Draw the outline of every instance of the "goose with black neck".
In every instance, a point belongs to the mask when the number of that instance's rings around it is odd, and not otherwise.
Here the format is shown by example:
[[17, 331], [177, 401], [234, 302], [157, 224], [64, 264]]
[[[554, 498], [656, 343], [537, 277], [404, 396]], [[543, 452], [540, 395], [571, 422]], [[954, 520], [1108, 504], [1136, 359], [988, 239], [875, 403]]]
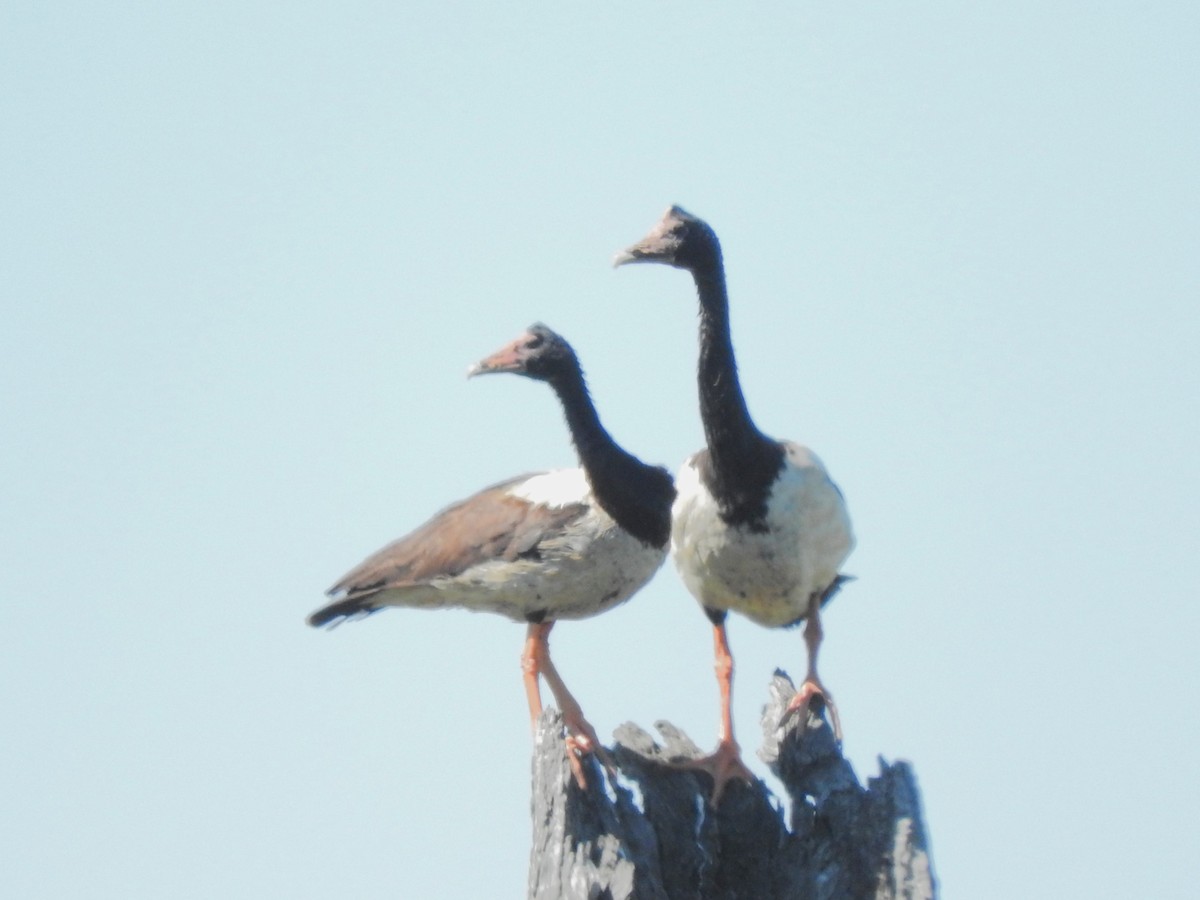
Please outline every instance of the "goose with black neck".
[[423, 608], [459, 608], [496, 613], [528, 625], [521, 661], [530, 714], [535, 726], [542, 709], [538, 676], [545, 679], [565, 719], [570, 766], [580, 787], [586, 785], [579, 757], [591, 751], [604, 758], [601, 743], [551, 661], [548, 636], [556, 620], [590, 618], [627, 600], [655, 575], [666, 556], [675, 491], [668, 471], [642, 462], [619, 446], [605, 430], [590, 397], [578, 358], [566, 340], [540, 322], [468, 371], [468, 376], [508, 372], [548, 383], [560, 400], [581, 467], [523, 475], [491, 486], [440, 511], [422, 526], [373, 554], [330, 589], [331, 602], [308, 617], [314, 628], [366, 616], [388, 606]]
[[731, 778], [752, 779], [734, 736], [731, 711], [733, 663], [724, 623], [730, 609], [765, 627], [789, 627], [806, 620], [807, 675], [788, 710], [802, 715], [816, 696], [823, 698], [840, 739], [840, 721], [831, 696], [818, 678], [817, 657], [821, 639], [820, 610], [847, 578], [838, 571], [855, 544], [844, 498], [815, 454], [802, 444], [768, 437], [753, 422], [740, 383], [731, 335], [725, 273], [719, 240], [707, 222], [674, 205], [645, 237], [618, 255], [613, 264], [660, 263], [690, 272], [697, 288], [700, 311], [698, 380], [700, 413], [707, 446], [687, 460], [676, 477], [677, 498], [673, 508], [672, 557], [685, 585], [702, 606], [713, 626], [715, 665], [721, 698], [721, 719], [717, 751], [693, 765], [712, 774], [714, 805]]

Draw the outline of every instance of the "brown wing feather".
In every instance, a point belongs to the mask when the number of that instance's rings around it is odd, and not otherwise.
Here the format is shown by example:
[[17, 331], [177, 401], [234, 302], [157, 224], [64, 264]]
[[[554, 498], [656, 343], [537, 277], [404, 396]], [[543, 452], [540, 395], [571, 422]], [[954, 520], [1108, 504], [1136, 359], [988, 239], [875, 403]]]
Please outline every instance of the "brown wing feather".
[[445, 508], [417, 529], [380, 550], [342, 578], [328, 593], [332, 595], [346, 591], [347, 598], [360, 600], [386, 589], [425, 583], [440, 577], [452, 577], [486, 560], [512, 560], [535, 551], [544, 539], [587, 511], [586, 504], [572, 504], [556, 508], [535, 505], [509, 494], [510, 487], [532, 476], [525, 475], [486, 488], [466, 499]]

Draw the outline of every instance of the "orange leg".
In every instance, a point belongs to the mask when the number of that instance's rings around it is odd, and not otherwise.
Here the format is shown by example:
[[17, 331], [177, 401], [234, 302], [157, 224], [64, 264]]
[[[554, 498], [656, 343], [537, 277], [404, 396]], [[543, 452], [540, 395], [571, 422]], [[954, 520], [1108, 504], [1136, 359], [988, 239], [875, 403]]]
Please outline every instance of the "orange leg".
[[714, 784], [711, 802], [714, 807], [718, 805], [726, 785], [734, 777], [753, 784], [754, 776], [741, 759], [740, 748], [734, 737], [731, 709], [732, 680], [734, 667], [733, 659], [729, 647], [724, 623], [714, 625], [714, 665], [721, 698], [721, 720], [718, 745], [713, 754], [682, 764], [682, 768], [704, 771], [712, 776]]
[[818, 696], [822, 698], [830, 715], [836, 740], [841, 742], [842, 734], [838, 712], [831, 695], [821, 682], [817, 673], [817, 661], [819, 649], [824, 634], [820, 622], [820, 610], [822, 595], [814, 593], [810, 599], [810, 604], [804, 631], [804, 637], [808, 658], [808, 666], [806, 678], [792, 699], [784, 715], [784, 719], [794, 713], [805, 716], [813, 698]]
[[544, 677], [562, 714], [567, 731], [566, 742], [568, 760], [577, 783], [581, 789], [586, 787], [586, 780], [579, 757], [593, 752], [610, 771], [613, 766], [593, 728], [584, 716], [581, 708], [560, 677], [551, 659], [548, 642], [548, 636], [554, 622], [529, 625], [522, 663], [532, 719], [535, 728], [542, 709], [538, 684], [538, 675]]
[[532, 727], [536, 729], [538, 720], [543, 709], [540, 694], [538, 677], [543, 661], [546, 646], [544, 637], [540, 630], [542, 626], [530, 624], [527, 629], [527, 635], [521, 659], [524, 681], [531, 718]]

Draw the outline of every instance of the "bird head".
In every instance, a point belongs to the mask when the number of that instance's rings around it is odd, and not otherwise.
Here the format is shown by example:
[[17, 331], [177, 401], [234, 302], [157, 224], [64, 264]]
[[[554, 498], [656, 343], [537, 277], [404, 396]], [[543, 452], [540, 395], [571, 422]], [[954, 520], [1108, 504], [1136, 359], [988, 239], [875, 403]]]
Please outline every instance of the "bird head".
[[678, 206], [671, 206], [664, 214], [659, 222], [646, 236], [617, 255], [614, 260], [614, 266], [643, 262], [653, 262], [665, 264], [695, 272], [720, 262], [720, 246], [715, 233], [707, 223]]
[[469, 368], [467, 373], [468, 377], [503, 372], [518, 374], [538, 380], [547, 381], [573, 364], [577, 365], [574, 352], [564, 338], [542, 323], [535, 323], [514, 340]]

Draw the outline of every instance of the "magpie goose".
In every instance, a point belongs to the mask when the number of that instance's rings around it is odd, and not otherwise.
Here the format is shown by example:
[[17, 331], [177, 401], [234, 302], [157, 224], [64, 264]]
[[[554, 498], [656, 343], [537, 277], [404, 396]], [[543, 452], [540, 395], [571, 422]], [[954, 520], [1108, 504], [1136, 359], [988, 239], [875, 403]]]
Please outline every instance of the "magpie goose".
[[730, 330], [728, 303], [721, 247], [713, 229], [701, 219], [673, 205], [646, 237], [616, 256], [614, 265], [642, 262], [662, 263], [691, 272], [697, 289], [700, 308], [698, 381], [700, 408], [707, 446], [686, 461], [676, 478], [677, 498], [673, 507], [672, 557], [686, 586], [701, 605], [714, 627], [715, 664], [721, 696], [721, 724], [717, 751], [697, 764], [714, 777], [713, 803], [717, 803], [729, 778], [752, 779], [734, 738], [730, 707], [733, 664], [725, 629], [726, 614], [731, 609], [766, 627], [786, 627], [806, 620], [807, 676], [788, 709], [803, 713], [815, 695], [823, 697], [840, 739], [840, 726], [835, 705], [817, 675], [817, 654], [822, 635], [818, 612], [847, 578], [838, 571], [855, 542], [843, 496], [816, 455], [801, 444], [770, 438], [757, 428], [749, 413], [738, 378]]
[[500, 350], [471, 367], [467, 376], [508, 372], [547, 382], [560, 400], [581, 467], [528, 474], [496, 484], [442, 510], [416, 530], [381, 549], [340, 579], [328, 593], [333, 601], [310, 615], [307, 623], [318, 627], [371, 614], [385, 607], [454, 608], [493, 612], [528, 624], [521, 663], [531, 716], [535, 723], [542, 710], [538, 678], [544, 676], [565, 718], [570, 765], [580, 786], [585, 784], [578, 756], [595, 750], [603, 757], [600, 741], [555, 669], [549, 653], [548, 635], [556, 620], [595, 616], [625, 601], [652, 578], [666, 557], [675, 489], [668, 471], [642, 462], [615, 443], [601, 423], [589, 394], [579, 361], [568, 342], [540, 322]]

